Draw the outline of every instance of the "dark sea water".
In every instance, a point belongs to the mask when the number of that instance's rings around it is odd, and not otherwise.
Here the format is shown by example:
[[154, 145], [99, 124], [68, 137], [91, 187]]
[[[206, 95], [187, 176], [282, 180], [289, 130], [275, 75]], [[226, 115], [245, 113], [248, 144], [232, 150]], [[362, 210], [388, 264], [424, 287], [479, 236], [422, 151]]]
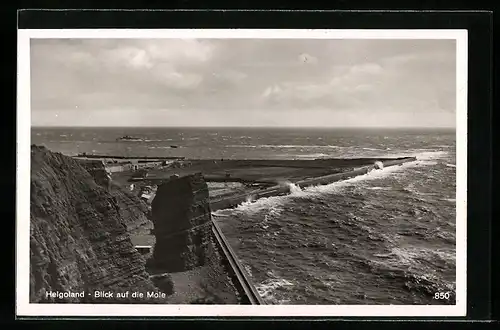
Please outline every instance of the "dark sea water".
[[[455, 291], [455, 224], [456, 220], [455, 201], [455, 131], [439, 129], [260, 129], [238, 128], [33, 128], [31, 143], [44, 145], [52, 150], [71, 155], [83, 152], [91, 153], [148, 156], [181, 156], [192, 158], [302, 159], [328, 157], [365, 157], [416, 156], [418, 161], [400, 166], [387, 168], [345, 181], [301, 190], [297, 186], [289, 196], [264, 198], [253, 202], [244, 203], [235, 209], [215, 212], [216, 218], [267, 303], [292, 304], [424, 304], [455, 303], [432, 299], [435, 292]], [[125, 135], [143, 137], [147, 142], [115, 142], [116, 138]]]

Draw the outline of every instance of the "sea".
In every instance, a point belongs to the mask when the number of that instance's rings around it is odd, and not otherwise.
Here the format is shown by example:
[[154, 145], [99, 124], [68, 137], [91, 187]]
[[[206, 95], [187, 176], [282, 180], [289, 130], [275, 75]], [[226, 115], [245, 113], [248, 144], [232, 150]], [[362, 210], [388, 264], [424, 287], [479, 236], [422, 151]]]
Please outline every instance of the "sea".
[[[45, 146], [54, 151], [70, 155], [81, 153], [111, 154], [127, 156], [176, 156], [190, 158], [259, 159], [299, 159], [416, 156], [417, 161], [398, 166], [384, 168], [348, 180], [321, 186], [302, 188], [291, 185], [291, 193], [285, 196], [271, 197], [245, 202], [233, 209], [214, 212], [214, 219], [218, 222], [264, 300], [269, 304], [395, 304], [454, 304], [456, 277], [456, 141], [454, 129], [281, 128], [34, 128], [31, 134], [31, 143]], [[139, 142], [115, 141], [123, 135], [137, 136], [144, 140]], [[449, 293], [449, 300], [435, 299], [435, 293]]]

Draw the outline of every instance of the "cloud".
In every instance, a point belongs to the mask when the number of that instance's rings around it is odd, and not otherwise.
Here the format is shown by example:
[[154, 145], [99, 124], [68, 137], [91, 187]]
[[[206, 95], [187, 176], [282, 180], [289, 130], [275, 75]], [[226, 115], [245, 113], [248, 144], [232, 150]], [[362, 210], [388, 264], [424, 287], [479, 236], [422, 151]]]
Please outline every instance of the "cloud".
[[275, 84], [265, 87], [261, 95], [262, 100], [271, 106], [278, 107], [282, 106], [285, 110], [294, 106], [304, 106], [327, 107], [342, 109], [365, 109], [365, 111], [382, 111], [400, 112], [417, 110], [427, 113], [439, 111], [455, 112], [455, 82], [454, 59], [448, 54], [427, 52], [422, 54], [409, 54], [379, 59], [379, 63], [369, 62], [350, 66], [342, 65], [333, 67], [328, 75], [321, 80], [288, 82]]
[[353, 66], [348, 74], [352, 75], [379, 74], [383, 71], [380, 65], [375, 63], [364, 63], [362, 64]]
[[[318, 101], [317, 104], [323, 107], [332, 106], [352, 107], [360, 103], [353, 95], [372, 91], [374, 87], [364, 82], [369, 80], [374, 76], [381, 74], [383, 70], [380, 65], [373, 63], [364, 63], [362, 64], [353, 66], [343, 73], [329, 76], [328, 75], [324, 81], [316, 82], [299, 81], [294, 83], [282, 83], [267, 87], [261, 95], [263, 99], [275, 104], [280, 102], [287, 107], [293, 104], [300, 105], [309, 104], [313, 101]], [[337, 70], [331, 70], [341, 72], [341, 67]]]
[[238, 83], [246, 78], [248, 75], [244, 73], [232, 70], [225, 70], [221, 71], [213, 72], [212, 74], [214, 78], [220, 81], [226, 81], [232, 83]]
[[[181, 111], [186, 122], [193, 120], [193, 114], [203, 110], [209, 114], [197, 117], [207, 119], [212, 113], [222, 123], [242, 117], [241, 113], [253, 116], [266, 123], [281, 123], [285, 112], [296, 111], [295, 116], [305, 119], [313, 111], [340, 113], [350, 112], [361, 118], [367, 118], [368, 114], [378, 113], [377, 118], [384, 120], [391, 113], [409, 113], [422, 112], [422, 122], [439, 113], [455, 113], [455, 43], [451, 40], [400, 40], [234, 39], [33, 39], [31, 43], [31, 103], [33, 112], [59, 113], [57, 121], [64, 117], [61, 113], [67, 112], [77, 118], [75, 111], [93, 113], [93, 122], [114, 123], [109, 114], [119, 111], [134, 125], [139, 115], [143, 125], [158, 123], [158, 117], [154, 112], [165, 115], [167, 111]], [[42, 120], [43, 115], [35, 115], [36, 120]]]
[[300, 55], [299, 56], [299, 62], [306, 64], [316, 64], [318, 63], [318, 59], [315, 57], [311, 55], [304, 53]]

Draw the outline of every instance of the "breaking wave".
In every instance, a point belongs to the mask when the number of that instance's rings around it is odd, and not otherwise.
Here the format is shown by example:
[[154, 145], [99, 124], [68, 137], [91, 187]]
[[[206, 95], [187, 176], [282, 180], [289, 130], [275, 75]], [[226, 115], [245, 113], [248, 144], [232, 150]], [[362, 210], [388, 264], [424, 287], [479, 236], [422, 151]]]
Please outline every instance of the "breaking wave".
[[392, 166], [379, 169], [373, 169], [365, 174], [348, 179], [331, 183], [331, 184], [302, 187], [289, 182], [282, 182], [281, 184], [287, 185], [290, 190], [290, 194], [283, 196], [279, 196], [265, 197], [254, 200], [251, 198], [237, 206], [234, 210], [236, 212], [255, 212], [285, 203], [289, 198], [304, 197], [314, 197], [323, 194], [328, 194], [337, 193], [342, 189], [346, 187], [351, 186], [364, 181], [384, 178], [398, 172], [402, 172], [406, 169], [418, 166], [434, 165], [430, 162], [421, 162], [415, 161], [402, 164], [399, 166]]
[[333, 145], [269, 145], [266, 144], [262, 145], [226, 145], [226, 147], [235, 148], [330, 148], [337, 149], [344, 148], [344, 147]]
[[297, 155], [295, 155], [295, 158], [307, 159], [312, 158], [325, 158], [332, 157], [332, 155], [331, 154], [319, 153], [315, 153], [315, 154]]
[[262, 298], [268, 302], [282, 304], [288, 301], [281, 299], [275, 296], [277, 289], [285, 287], [293, 287], [294, 285], [293, 283], [283, 278], [276, 277], [276, 275], [272, 272], [268, 272], [267, 276], [271, 277], [256, 285], [256, 288]]

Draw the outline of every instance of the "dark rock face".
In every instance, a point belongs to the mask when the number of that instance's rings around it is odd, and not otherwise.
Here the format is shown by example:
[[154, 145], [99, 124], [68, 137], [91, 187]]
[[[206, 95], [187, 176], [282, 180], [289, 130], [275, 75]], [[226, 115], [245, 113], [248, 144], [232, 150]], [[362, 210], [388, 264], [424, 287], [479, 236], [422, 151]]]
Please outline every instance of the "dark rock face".
[[179, 178], [174, 178], [159, 186], [152, 204], [152, 217], [154, 224], [154, 232], [156, 239], [156, 243], [153, 254], [153, 260], [154, 268], [166, 272], [176, 272], [188, 270], [205, 265], [212, 256], [213, 252], [213, 235], [211, 225], [211, 217], [208, 187], [202, 175], [199, 173]]
[[[126, 223], [136, 221], [132, 219], [125, 219], [127, 213], [121, 213], [118, 198], [114, 196], [104, 187], [96, 183], [95, 179], [78, 161], [58, 153], [52, 153], [43, 147], [31, 146], [31, 194], [30, 281], [30, 302], [48, 302], [67, 303], [74, 302], [101, 303], [126, 303], [165, 302], [163, 297], [156, 299], [147, 297], [147, 293], [160, 291], [149, 278], [149, 274], [145, 270], [145, 260], [132, 245]], [[60, 299], [47, 294], [55, 292], [83, 292], [85, 297], [72, 297]], [[114, 297], [106, 298], [96, 296], [94, 291], [111, 291]], [[142, 292], [145, 298], [141, 299], [131, 297], [132, 292]], [[128, 296], [117, 297], [118, 293], [128, 292]]]
[[94, 179], [96, 183], [107, 190], [113, 197], [118, 207], [118, 211], [123, 223], [127, 226], [128, 230], [131, 234], [140, 234], [149, 233], [153, 226], [152, 221], [148, 219], [146, 215], [149, 213], [149, 209], [145, 202], [130, 192], [118, 186], [112, 182], [111, 177], [106, 170], [105, 166], [102, 161], [92, 160], [78, 160], [78, 161]]
[[111, 181], [111, 177], [106, 171], [105, 166], [102, 161], [96, 160], [77, 160], [87, 171], [94, 179], [97, 184], [108, 189], [110, 188]]

